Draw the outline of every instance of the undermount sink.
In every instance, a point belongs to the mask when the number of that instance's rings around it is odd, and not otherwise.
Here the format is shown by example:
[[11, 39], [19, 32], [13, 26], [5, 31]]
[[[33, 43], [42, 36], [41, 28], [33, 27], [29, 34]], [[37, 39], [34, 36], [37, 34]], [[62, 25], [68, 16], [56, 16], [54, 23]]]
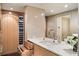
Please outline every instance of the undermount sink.
[[44, 45], [49, 46], [57, 45], [58, 44], [52, 41], [44, 40], [40, 42], [38, 42]]

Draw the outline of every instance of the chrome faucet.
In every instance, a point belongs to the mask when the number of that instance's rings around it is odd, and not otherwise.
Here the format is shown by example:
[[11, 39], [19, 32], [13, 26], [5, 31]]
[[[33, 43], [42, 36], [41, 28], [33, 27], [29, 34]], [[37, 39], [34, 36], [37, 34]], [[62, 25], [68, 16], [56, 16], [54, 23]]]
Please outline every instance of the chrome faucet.
[[45, 40], [45, 37], [43, 37], [43, 40]]

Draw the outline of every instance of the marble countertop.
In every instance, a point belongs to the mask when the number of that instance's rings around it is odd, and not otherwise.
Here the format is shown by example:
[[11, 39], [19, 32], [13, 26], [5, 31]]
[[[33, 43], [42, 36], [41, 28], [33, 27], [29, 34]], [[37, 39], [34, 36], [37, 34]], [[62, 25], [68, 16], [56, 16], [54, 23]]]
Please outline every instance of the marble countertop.
[[48, 38], [44, 38], [46, 39], [44, 40], [40, 38], [35, 38], [33, 39], [29, 39], [29, 41], [30, 41], [48, 50], [58, 55], [63, 56], [77, 56], [77, 53], [73, 51], [73, 47], [67, 43], [63, 41], [60, 43], [54, 43], [52, 39]]

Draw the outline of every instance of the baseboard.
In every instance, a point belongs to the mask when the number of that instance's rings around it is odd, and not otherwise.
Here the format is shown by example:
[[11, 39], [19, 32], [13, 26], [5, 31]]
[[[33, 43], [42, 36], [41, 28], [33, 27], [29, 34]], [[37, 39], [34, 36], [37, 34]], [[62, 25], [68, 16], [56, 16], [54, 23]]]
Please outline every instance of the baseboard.
[[21, 55], [17, 52], [13, 52], [15, 53], [4, 54], [0, 56], [19, 56]]

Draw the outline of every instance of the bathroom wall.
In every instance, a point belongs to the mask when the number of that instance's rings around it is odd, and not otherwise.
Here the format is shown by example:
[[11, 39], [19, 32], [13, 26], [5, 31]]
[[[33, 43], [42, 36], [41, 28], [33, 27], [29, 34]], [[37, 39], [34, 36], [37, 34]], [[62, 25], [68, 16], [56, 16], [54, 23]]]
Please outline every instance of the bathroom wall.
[[44, 10], [38, 8], [32, 7], [25, 7], [25, 39], [30, 38], [41, 38], [45, 37], [45, 32], [46, 24], [45, 19], [45, 15], [40, 15], [45, 12], [44, 11]]
[[[78, 9], [74, 9], [74, 10], [66, 12], [61, 13], [56, 15], [50, 16], [47, 17], [47, 34], [48, 38], [50, 36], [48, 34], [51, 29], [53, 29], [55, 32], [56, 34], [57, 26], [57, 18], [60, 17], [67, 15], [68, 15], [72, 16], [70, 18], [70, 34], [77, 33], [78, 33]], [[52, 36], [52, 35], [51, 34], [51, 36]]]

